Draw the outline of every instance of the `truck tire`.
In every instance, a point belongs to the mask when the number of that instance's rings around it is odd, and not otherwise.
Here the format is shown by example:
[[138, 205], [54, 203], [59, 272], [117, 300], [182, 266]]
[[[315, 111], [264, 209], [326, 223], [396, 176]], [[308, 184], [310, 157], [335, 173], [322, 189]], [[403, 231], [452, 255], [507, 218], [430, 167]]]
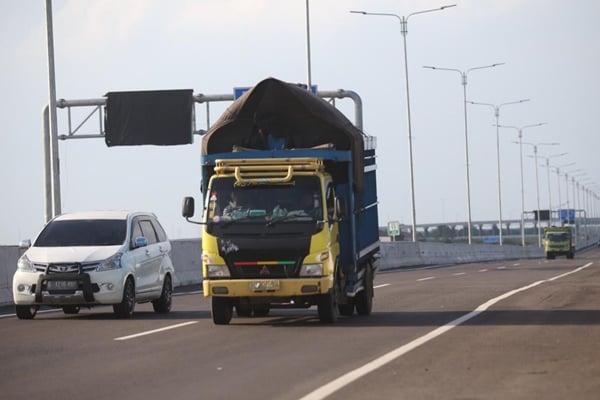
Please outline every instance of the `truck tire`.
[[331, 288], [328, 293], [320, 295], [319, 296], [317, 307], [318, 307], [318, 313], [319, 319], [321, 323], [334, 323], [337, 318], [337, 308], [335, 292], [334, 288]]
[[364, 290], [356, 294], [356, 310], [358, 315], [370, 315], [372, 310], [373, 298], [374, 293], [373, 286], [373, 275], [372, 268], [370, 263], [365, 265], [364, 284]]
[[225, 325], [229, 324], [232, 318], [233, 314], [233, 305], [229, 298], [219, 297], [212, 297], [212, 317], [214, 324], [219, 325]]
[[33, 319], [35, 316], [37, 312], [38, 308], [38, 306], [30, 305], [16, 305], [15, 307], [16, 311], [16, 314], [19, 319]]

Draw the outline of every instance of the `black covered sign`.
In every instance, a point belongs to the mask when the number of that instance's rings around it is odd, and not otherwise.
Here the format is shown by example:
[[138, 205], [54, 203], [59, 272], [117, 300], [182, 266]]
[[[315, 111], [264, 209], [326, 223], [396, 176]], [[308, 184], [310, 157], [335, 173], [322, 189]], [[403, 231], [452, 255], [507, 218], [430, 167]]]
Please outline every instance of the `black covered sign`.
[[182, 90], [135, 91], [127, 92], [110, 92], [106, 94], [107, 100], [105, 114], [105, 141], [108, 146], [143, 145], [172, 145], [191, 144], [193, 131], [193, 90], [189, 89]]

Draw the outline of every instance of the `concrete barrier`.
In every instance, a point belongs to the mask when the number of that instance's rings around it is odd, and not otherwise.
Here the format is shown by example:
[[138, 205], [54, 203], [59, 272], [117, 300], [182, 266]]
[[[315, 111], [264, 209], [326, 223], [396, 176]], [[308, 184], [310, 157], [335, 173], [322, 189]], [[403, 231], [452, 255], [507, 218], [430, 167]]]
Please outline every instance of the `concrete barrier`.
[[[422, 242], [381, 242], [381, 252], [380, 269], [385, 270], [400, 268], [436, 265], [523, 259], [544, 257], [543, 249], [533, 246], [528, 246], [481, 244], [470, 245]], [[202, 280], [201, 271], [201, 252], [199, 239], [172, 240], [172, 257], [176, 272], [174, 283], [176, 287], [200, 284]], [[0, 246], [0, 305], [12, 304], [12, 277], [16, 268], [17, 261], [23, 251], [16, 246]], [[595, 238], [579, 248], [596, 245], [599, 239]]]

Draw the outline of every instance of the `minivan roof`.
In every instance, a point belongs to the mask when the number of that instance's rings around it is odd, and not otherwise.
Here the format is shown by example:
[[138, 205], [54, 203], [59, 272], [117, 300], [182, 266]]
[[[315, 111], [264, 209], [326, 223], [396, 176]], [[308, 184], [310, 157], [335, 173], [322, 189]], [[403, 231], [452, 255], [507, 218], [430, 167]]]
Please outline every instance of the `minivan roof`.
[[92, 219], [127, 219], [129, 215], [153, 215], [152, 213], [136, 211], [131, 211], [103, 210], [99, 210], [97, 211], [86, 211], [67, 213], [61, 215], [56, 217], [55, 220], [69, 220]]

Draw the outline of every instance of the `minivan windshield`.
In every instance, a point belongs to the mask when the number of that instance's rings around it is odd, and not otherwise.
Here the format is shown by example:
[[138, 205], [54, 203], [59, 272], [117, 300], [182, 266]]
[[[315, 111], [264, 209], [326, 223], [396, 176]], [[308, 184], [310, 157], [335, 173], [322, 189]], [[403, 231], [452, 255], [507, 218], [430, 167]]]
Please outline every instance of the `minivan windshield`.
[[42, 247], [83, 246], [110, 246], [123, 244], [125, 241], [127, 228], [126, 225], [126, 220], [90, 219], [86, 220], [74, 220], [52, 221], [45, 227], [36, 240], [33, 246]]

